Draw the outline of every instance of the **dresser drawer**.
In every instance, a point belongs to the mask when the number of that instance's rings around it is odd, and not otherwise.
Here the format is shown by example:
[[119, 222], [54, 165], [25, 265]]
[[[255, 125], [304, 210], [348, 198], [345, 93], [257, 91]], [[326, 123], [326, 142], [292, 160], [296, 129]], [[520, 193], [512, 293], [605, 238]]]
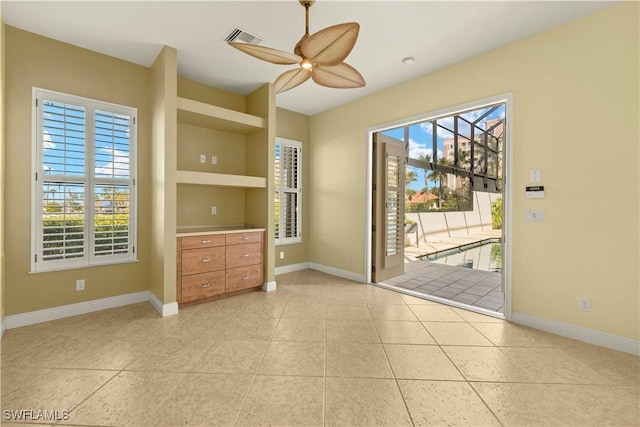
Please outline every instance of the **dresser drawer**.
[[182, 278], [182, 302], [186, 302], [209, 297], [225, 293], [225, 271], [218, 271], [216, 272], [212, 272], [187, 276]]
[[262, 243], [254, 243], [250, 244], [226, 246], [226, 268], [233, 268], [243, 266], [253, 265], [262, 263]]
[[245, 233], [231, 233], [226, 235], [226, 245], [232, 245], [263, 242], [262, 241], [263, 232], [247, 232]]
[[226, 270], [226, 291], [227, 293], [254, 287], [261, 286], [263, 283], [263, 267], [261, 263], [260, 265], [255, 265], [248, 267], [244, 267], [234, 268]]
[[220, 270], [225, 270], [225, 247], [218, 247], [198, 249], [189, 249], [185, 250], [183, 247], [181, 258], [183, 276]]
[[225, 235], [203, 235], [201, 236], [196, 236], [182, 237], [182, 249], [189, 249], [210, 247], [225, 246]]

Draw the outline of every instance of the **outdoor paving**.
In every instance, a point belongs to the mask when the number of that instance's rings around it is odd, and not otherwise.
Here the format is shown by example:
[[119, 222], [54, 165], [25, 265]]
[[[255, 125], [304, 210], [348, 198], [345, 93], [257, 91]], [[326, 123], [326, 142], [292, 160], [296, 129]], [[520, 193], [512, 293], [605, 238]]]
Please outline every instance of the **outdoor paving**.
[[501, 313], [504, 313], [504, 295], [501, 289], [501, 274], [462, 267], [449, 266], [427, 261], [418, 260], [405, 263], [405, 274], [381, 282], [380, 284], [410, 290], [425, 295], [429, 295]]
[[429, 296], [433, 296], [500, 313], [504, 313], [504, 294], [501, 288], [501, 273], [445, 265], [420, 259], [423, 256], [492, 238], [501, 238], [501, 230], [491, 230], [482, 233], [461, 235], [437, 242], [431, 242], [419, 241], [418, 245], [405, 246], [405, 274], [379, 283], [383, 285], [396, 287]]

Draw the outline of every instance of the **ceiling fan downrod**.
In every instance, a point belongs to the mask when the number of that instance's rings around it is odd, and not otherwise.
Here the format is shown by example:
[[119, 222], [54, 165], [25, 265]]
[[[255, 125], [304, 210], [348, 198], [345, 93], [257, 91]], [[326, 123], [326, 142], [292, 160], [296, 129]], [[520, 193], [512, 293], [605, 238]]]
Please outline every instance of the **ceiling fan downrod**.
[[[299, 0], [299, 2], [305, 9], [305, 33], [297, 43], [294, 47], [294, 53], [299, 56], [304, 60], [305, 58], [301, 50], [301, 44], [310, 36], [309, 29], [309, 9], [315, 2], [315, 0]], [[310, 67], [303, 67], [308, 69]]]
[[305, 35], [308, 36], [309, 34], [309, 9], [315, 2], [315, 0], [299, 0], [299, 2], [305, 9]]

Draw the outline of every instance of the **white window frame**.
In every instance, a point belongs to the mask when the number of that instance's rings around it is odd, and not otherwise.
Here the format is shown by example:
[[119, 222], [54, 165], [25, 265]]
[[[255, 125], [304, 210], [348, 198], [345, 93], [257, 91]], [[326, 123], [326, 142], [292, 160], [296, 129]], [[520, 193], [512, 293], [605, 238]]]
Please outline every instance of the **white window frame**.
[[[297, 192], [297, 204], [296, 208], [297, 214], [296, 231], [296, 235], [292, 237], [282, 237], [276, 236], [275, 245], [282, 245], [293, 244], [302, 242], [302, 167], [302, 142], [276, 137], [276, 146], [285, 147], [292, 147], [298, 150], [296, 170], [297, 174], [296, 180], [297, 184], [297, 188], [285, 188], [281, 186], [275, 186], [275, 192], [279, 195], [278, 200], [284, 200], [284, 195], [291, 192]], [[278, 232], [284, 230], [287, 222], [282, 210], [280, 210], [279, 223]], [[280, 179], [279, 183], [283, 183], [282, 179]]]
[[[137, 243], [137, 108], [130, 107], [33, 87], [32, 92], [32, 139], [31, 208], [31, 272], [41, 272], [70, 269], [137, 261], [136, 247]], [[56, 175], [55, 179], [59, 182], [79, 182], [84, 186], [83, 208], [84, 212], [84, 226], [83, 230], [84, 252], [81, 257], [57, 260], [43, 260], [43, 216], [42, 212], [45, 195], [43, 189], [44, 176], [43, 169], [44, 154], [43, 107], [44, 101], [57, 102], [84, 108], [85, 112], [84, 159], [84, 176]], [[115, 254], [96, 254], [95, 235], [95, 189], [96, 185], [123, 185], [129, 187], [128, 222], [128, 247], [126, 252]], [[96, 142], [94, 137], [96, 110], [130, 117], [129, 137], [128, 178], [96, 176], [95, 170]]]

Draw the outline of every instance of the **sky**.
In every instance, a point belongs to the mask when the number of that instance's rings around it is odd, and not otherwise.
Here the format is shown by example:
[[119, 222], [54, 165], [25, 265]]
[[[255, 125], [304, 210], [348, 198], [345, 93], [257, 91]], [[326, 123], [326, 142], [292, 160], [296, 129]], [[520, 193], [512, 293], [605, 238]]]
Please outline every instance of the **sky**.
[[[45, 100], [43, 107], [42, 142], [43, 146], [42, 171], [49, 179], [55, 180], [55, 175], [84, 177], [85, 173], [86, 153], [86, 133], [92, 131], [87, 128], [87, 117], [84, 108]], [[93, 170], [95, 178], [129, 179], [129, 162], [131, 146], [129, 117], [97, 110], [94, 116], [95, 130], [91, 136], [94, 142], [95, 158]], [[44, 191], [50, 193], [45, 197], [59, 201], [73, 192], [80, 200], [84, 191], [84, 185], [74, 183], [53, 185], [45, 183]], [[98, 193], [101, 186], [96, 185]]]
[[[433, 150], [432, 143], [433, 133], [432, 124], [426, 120], [422, 122], [408, 125], [409, 131], [409, 158], [417, 158], [427, 155], [433, 159]], [[408, 185], [408, 188], [416, 191], [422, 191], [425, 186], [425, 170], [408, 166], [407, 170], [413, 170], [417, 175], [417, 179]], [[443, 143], [445, 140], [453, 137], [453, 133], [437, 126], [437, 158], [441, 159], [444, 154]], [[488, 107], [477, 108], [460, 114], [460, 116], [470, 121], [474, 121], [488, 110]], [[404, 141], [404, 130], [405, 126], [383, 131], [381, 133], [399, 140]], [[505, 117], [505, 106], [503, 105], [481, 121], [478, 125], [483, 129], [485, 120]], [[453, 115], [437, 118], [438, 124], [453, 130]], [[459, 135], [470, 137], [470, 126], [463, 121], [459, 119]], [[429, 188], [433, 188], [436, 184], [430, 180], [428, 183]]]

